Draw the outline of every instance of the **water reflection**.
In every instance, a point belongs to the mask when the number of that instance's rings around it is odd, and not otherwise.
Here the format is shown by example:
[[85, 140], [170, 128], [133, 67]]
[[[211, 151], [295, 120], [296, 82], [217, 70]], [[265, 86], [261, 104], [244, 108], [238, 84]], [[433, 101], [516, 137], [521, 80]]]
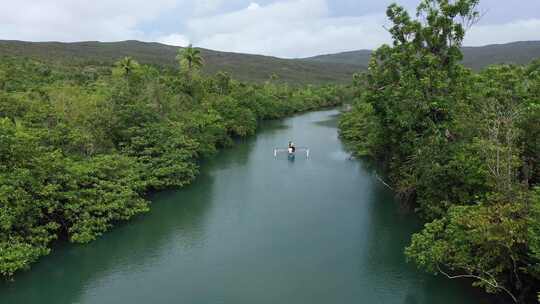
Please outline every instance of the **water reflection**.
[[[223, 170], [233, 168], [240, 166], [245, 166], [247, 162], [256, 143], [256, 137], [254, 136], [244, 138], [235, 138], [233, 147], [224, 148], [218, 152], [218, 157], [215, 156], [209, 159], [203, 160], [202, 165], [204, 166], [204, 170], [210, 171], [211, 170]], [[278, 130], [285, 127], [281, 124], [276, 124], [271, 125]]]
[[295, 159], [295, 154], [290, 154], [287, 156], [289, 163], [294, 163]]

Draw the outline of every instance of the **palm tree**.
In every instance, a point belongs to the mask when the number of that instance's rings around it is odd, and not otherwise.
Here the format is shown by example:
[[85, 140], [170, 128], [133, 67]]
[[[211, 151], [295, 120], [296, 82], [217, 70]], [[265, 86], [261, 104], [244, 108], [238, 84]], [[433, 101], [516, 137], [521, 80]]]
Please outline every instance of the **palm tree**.
[[124, 58], [116, 63], [117, 68], [120, 70], [122, 75], [126, 77], [133, 73], [134, 70], [139, 66], [138, 62], [134, 60], [130, 57], [124, 57]]
[[176, 58], [179, 62], [181, 66], [186, 65], [189, 72], [190, 73], [191, 73], [193, 69], [198, 69], [202, 67], [203, 65], [203, 58], [202, 58], [200, 50], [199, 50], [195, 48], [190, 44], [189, 46], [183, 49], [180, 49]]

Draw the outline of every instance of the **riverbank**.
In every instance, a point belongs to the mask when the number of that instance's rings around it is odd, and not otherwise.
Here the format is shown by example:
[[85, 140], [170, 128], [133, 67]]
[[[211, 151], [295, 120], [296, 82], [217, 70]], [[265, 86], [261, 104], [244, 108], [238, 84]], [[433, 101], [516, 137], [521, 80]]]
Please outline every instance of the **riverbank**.
[[213, 157], [219, 148], [230, 146], [233, 138], [252, 136], [261, 120], [280, 118], [295, 113], [342, 103], [342, 87], [320, 87], [292, 88], [269, 81], [263, 85], [238, 83], [222, 72], [210, 78], [201, 77], [196, 70], [170, 71], [159, 71], [153, 67], [141, 65], [130, 58], [124, 58], [113, 68], [63, 67], [15, 58], [7, 58], [0, 63], [1, 75], [8, 75], [0, 89], [0, 150], [1, 154], [0, 175], [0, 277], [9, 278], [52, 250], [49, 244], [56, 239], [67, 239], [72, 242], [85, 243], [95, 240], [117, 223], [149, 211], [150, 207], [144, 196], [154, 191], [185, 186], [191, 183], [199, 172], [198, 159]]
[[[199, 176], [195, 182], [185, 187], [152, 194], [152, 212], [123, 223], [89, 245], [66, 244], [34, 265], [31, 271], [18, 274], [14, 283], [0, 284], [0, 302], [11, 303], [162, 303], [180, 302], [193, 303], [271, 303], [282, 302], [319, 304], [364, 302], [394, 304], [412, 303], [423, 304], [483, 303], [473, 291], [460, 284], [421, 273], [405, 261], [402, 249], [421, 224], [414, 215], [398, 210], [392, 193], [377, 180], [362, 161], [350, 160], [337, 135], [337, 111], [310, 112], [280, 120], [265, 121], [255, 136], [239, 139], [235, 145], [202, 162]], [[272, 149], [289, 141], [311, 148], [310, 160], [298, 156], [292, 161], [285, 156], [273, 157]]]

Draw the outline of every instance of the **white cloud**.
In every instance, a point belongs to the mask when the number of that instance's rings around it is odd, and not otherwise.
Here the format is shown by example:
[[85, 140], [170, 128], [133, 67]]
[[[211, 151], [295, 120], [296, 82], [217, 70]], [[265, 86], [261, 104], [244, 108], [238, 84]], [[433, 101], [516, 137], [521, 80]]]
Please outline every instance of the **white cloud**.
[[[186, 46], [190, 42], [197, 46], [226, 51], [254, 53], [286, 57], [302, 57], [349, 50], [374, 48], [390, 40], [389, 34], [381, 27], [388, 22], [379, 3], [369, 12], [376, 11], [381, 13], [357, 16], [352, 12], [336, 16], [335, 8], [343, 5], [347, 0], [239, 0], [95, 0], [4, 0], [0, 12], [0, 39], [11, 39], [37, 41], [74, 41], [91, 40], [112, 41], [134, 39]], [[533, 15], [530, 19], [518, 20], [503, 24], [481, 24], [472, 28], [465, 41], [465, 45], [480, 45], [521, 40], [540, 40], [540, 19]], [[505, 20], [511, 20], [527, 14], [522, 7]], [[492, 10], [505, 11], [496, 0], [485, 0], [488, 5], [492, 1]], [[375, 0], [365, 2], [362, 6], [374, 6]], [[399, 0], [407, 2], [418, 2], [411, 0]]]
[[252, 2], [252, 4], [251, 2], [247, 8], [247, 10], [255, 10], [261, 7], [260, 6], [258, 3]]
[[286, 57], [305, 57], [325, 53], [367, 48], [374, 48], [387, 41], [389, 36], [382, 27], [386, 19], [383, 14], [359, 17], [330, 17], [327, 2], [323, 0], [294, 0], [292, 1], [283, 1], [264, 6], [253, 3], [243, 10], [211, 17], [193, 19], [188, 22], [188, 31], [196, 45], [208, 48], [238, 52], [254, 53]]
[[198, 0], [194, 2], [195, 8], [195, 14], [198, 15], [202, 15], [215, 12], [216, 11], [224, 4], [224, 0]]
[[3, 1], [0, 13], [0, 39], [12, 39], [38, 41], [56, 40], [65, 41], [98, 40], [108, 41], [143, 38], [145, 34], [136, 27], [139, 23], [154, 20], [164, 11], [174, 8], [179, 0], [124, 0], [106, 1], [64, 0], [47, 1], [41, 0], [18, 0], [16, 1]]
[[515, 41], [540, 40], [540, 19], [528, 19], [526, 20], [517, 20], [512, 22], [501, 24], [495, 24], [479, 25], [473, 26], [467, 34], [466, 33], [465, 45], [470, 46], [479, 46], [489, 44], [506, 43]]
[[[354, 17], [336, 17], [331, 15], [329, 9], [329, 0], [282, 0], [263, 6], [253, 2], [241, 10], [210, 17], [193, 18], [187, 22], [187, 32], [195, 44], [206, 48], [238, 52], [253, 53], [286, 57], [305, 57], [319, 54], [361, 49], [374, 49], [384, 43], [390, 42], [390, 36], [382, 26], [389, 23], [384, 13]], [[540, 19], [529, 19], [527, 20], [517, 20], [509, 23], [490, 25], [476, 25], [467, 35], [464, 45], [482, 45], [496, 43], [503, 43], [520, 40], [540, 40]]]
[[157, 38], [157, 41], [164, 44], [184, 47], [189, 45], [190, 43], [188, 38], [181, 34], [176, 33], [165, 36], [164, 36]]

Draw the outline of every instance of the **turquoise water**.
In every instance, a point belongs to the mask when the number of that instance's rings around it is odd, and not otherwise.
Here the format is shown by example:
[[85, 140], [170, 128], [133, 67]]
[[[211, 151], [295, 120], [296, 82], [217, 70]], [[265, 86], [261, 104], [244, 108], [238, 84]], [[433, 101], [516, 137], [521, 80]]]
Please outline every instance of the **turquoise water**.
[[[95, 242], [85, 245], [61, 244], [51, 254], [32, 266], [31, 270], [17, 275], [14, 282], [0, 283], [0, 303], [191, 303], [198, 304], [221, 303], [407, 303], [480, 303], [475, 292], [464, 283], [426, 275], [404, 260], [403, 249], [413, 232], [419, 230], [420, 224], [414, 215], [400, 209], [393, 196], [360, 161], [350, 160], [337, 136], [336, 111], [320, 111], [301, 115], [286, 120], [265, 123], [257, 136], [239, 143], [203, 164], [201, 176], [189, 187], [152, 196], [153, 205], [150, 213], [120, 225]], [[310, 160], [299, 154], [293, 160], [284, 155], [273, 158], [273, 148], [286, 145], [289, 139], [311, 148]]]

